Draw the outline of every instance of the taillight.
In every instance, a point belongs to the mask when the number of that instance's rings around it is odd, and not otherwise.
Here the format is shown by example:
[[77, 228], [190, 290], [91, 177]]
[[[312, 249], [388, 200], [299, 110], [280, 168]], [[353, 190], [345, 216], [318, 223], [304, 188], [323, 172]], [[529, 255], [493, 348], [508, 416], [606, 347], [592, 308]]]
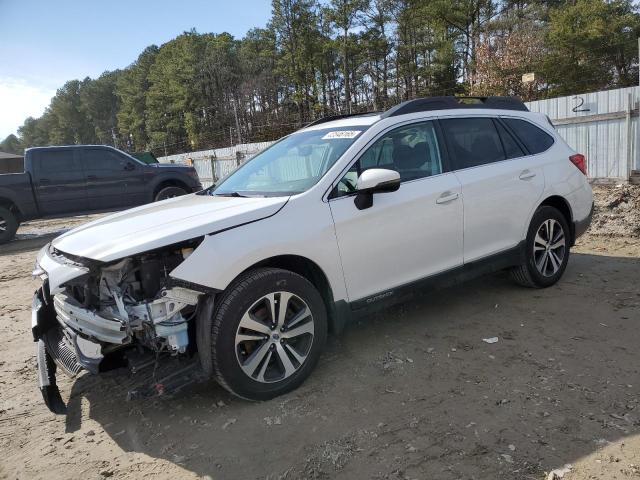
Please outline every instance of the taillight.
[[574, 154], [569, 157], [570, 161], [585, 175], [587, 175], [586, 164], [586, 159], [584, 155], [580, 154]]

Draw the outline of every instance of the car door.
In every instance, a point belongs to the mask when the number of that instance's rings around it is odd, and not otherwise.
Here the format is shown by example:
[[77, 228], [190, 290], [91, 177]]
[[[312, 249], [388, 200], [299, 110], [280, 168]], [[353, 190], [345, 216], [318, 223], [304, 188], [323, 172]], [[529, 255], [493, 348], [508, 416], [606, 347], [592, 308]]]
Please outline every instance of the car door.
[[[394, 288], [461, 265], [462, 261], [462, 238], [463, 228], [461, 190], [459, 182], [454, 174], [449, 172], [441, 148], [437, 126], [432, 120], [397, 127], [380, 135], [365, 151], [342, 178], [330, 196], [329, 204], [332, 214], [350, 301], [364, 300], [369, 303], [393, 294]], [[375, 194], [372, 207], [360, 210], [354, 204], [355, 193], [353, 189], [359, 175], [368, 168], [384, 168], [399, 171], [402, 184], [397, 192]]]
[[33, 151], [34, 159], [32, 177], [34, 188], [40, 211], [43, 216], [59, 215], [84, 212], [89, 210], [87, 206], [85, 176], [75, 148], [56, 148], [52, 149]]
[[440, 122], [455, 170], [455, 174], [461, 183], [464, 202], [464, 262], [467, 263], [517, 246], [524, 238], [531, 213], [539, 201], [544, 189], [544, 177], [541, 162], [534, 156], [527, 155], [524, 148], [499, 120], [489, 117], [467, 117], [441, 118]]
[[105, 148], [88, 148], [82, 150], [82, 158], [87, 180], [87, 195], [88, 203], [92, 210], [107, 210], [126, 207], [135, 205], [135, 196], [130, 185], [134, 183], [136, 171], [132, 161], [115, 151]]
[[125, 194], [127, 198], [125, 206], [130, 207], [140, 205], [147, 203], [151, 200], [151, 193], [149, 185], [150, 177], [153, 175], [152, 168], [120, 152], [114, 152], [120, 157], [124, 159], [124, 172], [123, 177], [125, 189]]

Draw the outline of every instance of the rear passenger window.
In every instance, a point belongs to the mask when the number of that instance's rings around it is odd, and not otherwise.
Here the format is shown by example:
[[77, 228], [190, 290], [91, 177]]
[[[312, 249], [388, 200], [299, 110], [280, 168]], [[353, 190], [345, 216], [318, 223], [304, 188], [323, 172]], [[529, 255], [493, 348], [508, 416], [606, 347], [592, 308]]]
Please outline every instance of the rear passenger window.
[[541, 129], [527, 121], [513, 118], [503, 118], [503, 120], [507, 125], [516, 135], [526, 147], [530, 154], [535, 154], [543, 152], [550, 148], [554, 141], [552, 137]]
[[479, 166], [499, 161], [506, 159], [502, 144], [492, 118], [452, 118], [441, 120], [449, 151], [456, 163], [456, 168], [461, 169]]
[[525, 153], [515, 140], [512, 135], [508, 132], [504, 126], [498, 122], [496, 122], [496, 126], [498, 130], [505, 152], [506, 156], [508, 159], [521, 157], [525, 155]]

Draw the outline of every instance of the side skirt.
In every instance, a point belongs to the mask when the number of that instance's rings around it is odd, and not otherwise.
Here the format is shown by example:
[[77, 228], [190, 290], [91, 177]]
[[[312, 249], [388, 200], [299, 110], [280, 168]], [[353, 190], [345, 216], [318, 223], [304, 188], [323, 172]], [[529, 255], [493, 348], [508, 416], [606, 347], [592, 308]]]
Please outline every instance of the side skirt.
[[525, 241], [521, 241], [517, 246], [503, 252], [468, 263], [445, 272], [424, 278], [392, 289], [386, 290], [350, 303], [351, 316], [369, 313], [407, 300], [415, 296], [429, 291], [447, 287], [470, 280], [474, 278], [510, 267], [522, 264], [525, 260]]

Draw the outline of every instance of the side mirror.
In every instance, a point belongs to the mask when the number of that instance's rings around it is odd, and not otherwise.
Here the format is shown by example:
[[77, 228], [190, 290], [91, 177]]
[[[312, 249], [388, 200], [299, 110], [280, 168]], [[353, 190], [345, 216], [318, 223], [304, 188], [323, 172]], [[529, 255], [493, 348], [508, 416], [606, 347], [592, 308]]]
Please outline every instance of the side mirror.
[[356, 190], [358, 193], [355, 198], [354, 203], [359, 210], [370, 208], [373, 204], [373, 194], [397, 191], [400, 186], [400, 175], [397, 171], [386, 169], [369, 169], [361, 174], [357, 181]]
[[124, 166], [124, 170], [127, 171], [131, 171], [135, 170], [135, 165], [133, 163], [127, 162]]

